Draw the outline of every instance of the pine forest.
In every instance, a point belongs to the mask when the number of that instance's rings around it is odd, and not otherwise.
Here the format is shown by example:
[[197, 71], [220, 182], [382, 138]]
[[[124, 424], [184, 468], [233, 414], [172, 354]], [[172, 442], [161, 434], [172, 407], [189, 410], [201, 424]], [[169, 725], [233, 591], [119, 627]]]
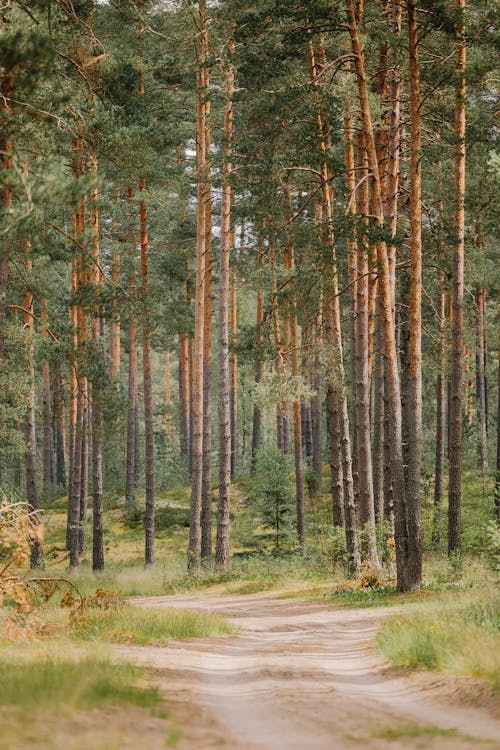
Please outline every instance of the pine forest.
[[472, 741], [485, 750], [499, 740], [500, 655], [498, 577], [500, 570], [500, 41], [498, 4], [487, 0], [2, 0], [0, 15], [0, 750], [157, 748], [250, 750], [428, 748], [462, 750]]

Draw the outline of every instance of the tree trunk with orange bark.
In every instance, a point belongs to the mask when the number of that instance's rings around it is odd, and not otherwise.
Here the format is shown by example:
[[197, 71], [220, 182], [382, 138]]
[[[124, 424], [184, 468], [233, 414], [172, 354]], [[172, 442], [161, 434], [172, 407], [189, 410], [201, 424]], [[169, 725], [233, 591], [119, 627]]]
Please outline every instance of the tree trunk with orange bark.
[[[407, 576], [408, 548], [406, 511], [406, 492], [403, 465], [402, 442], [401, 398], [397, 356], [390, 266], [386, 242], [380, 239], [377, 243], [377, 255], [379, 267], [379, 292], [381, 303], [389, 414], [391, 423], [390, 444], [392, 475], [395, 503], [395, 532], [398, 588], [402, 590], [408, 590], [410, 583]], [[371, 173], [371, 187], [374, 192], [372, 203], [376, 211], [376, 221], [379, 226], [384, 226], [384, 215], [379, 171], [364, 62], [364, 51], [359, 35], [354, 4], [351, 0], [345, 0], [348, 14], [348, 26], [354, 59], [357, 87], [369, 169]]]

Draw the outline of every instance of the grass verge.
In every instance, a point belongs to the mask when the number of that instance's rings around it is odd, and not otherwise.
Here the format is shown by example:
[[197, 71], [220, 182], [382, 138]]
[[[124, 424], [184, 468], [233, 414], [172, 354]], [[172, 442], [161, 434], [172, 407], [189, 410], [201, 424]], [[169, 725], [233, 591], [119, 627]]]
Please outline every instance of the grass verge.
[[160, 694], [156, 687], [143, 687], [137, 684], [141, 674], [139, 670], [128, 664], [113, 664], [108, 660], [87, 654], [79, 658], [60, 658], [37, 656], [33, 654], [34, 658], [21, 658], [17, 655], [4, 655], [0, 656], [0, 706], [13, 706], [30, 714], [37, 711], [57, 705], [58, 711], [97, 706], [101, 707], [105, 704], [131, 704], [144, 708], [150, 708], [160, 702]]
[[377, 636], [377, 648], [393, 666], [403, 666], [415, 668], [434, 669], [467, 676], [482, 678], [488, 681], [496, 694], [500, 691], [500, 601], [495, 591], [487, 589], [479, 592], [468, 592], [440, 597], [440, 602], [430, 602], [413, 607], [406, 614], [400, 614], [383, 625]]
[[205, 637], [235, 633], [237, 631], [225, 619], [215, 614], [188, 610], [165, 608], [141, 608], [123, 604], [105, 610], [95, 609], [88, 609], [80, 622], [75, 623], [72, 630], [72, 636], [77, 639], [86, 641], [120, 643], [130, 643], [138, 645], [148, 645], [162, 643], [173, 638], [185, 639]]

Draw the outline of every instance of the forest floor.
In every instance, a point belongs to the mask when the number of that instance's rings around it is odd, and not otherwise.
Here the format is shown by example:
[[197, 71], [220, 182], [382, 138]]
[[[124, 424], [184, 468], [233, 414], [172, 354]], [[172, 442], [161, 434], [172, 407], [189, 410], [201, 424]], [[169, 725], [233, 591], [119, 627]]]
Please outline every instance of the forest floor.
[[482, 693], [481, 684], [436, 674], [390, 670], [375, 653], [375, 633], [389, 613], [394, 616], [395, 608], [357, 609], [333, 609], [321, 603], [277, 598], [271, 593], [227, 596], [200, 594], [135, 598], [132, 602], [141, 607], [173, 607], [210, 610], [221, 614], [242, 631], [237, 635], [187, 641], [172, 640], [165, 646], [115, 646], [117, 657], [154, 669], [152, 675], [172, 707], [183, 734], [174, 741], [179, 750], [204, 750], [208, 748], [230, 748], [236, 750], [312, 750], [366, 748], [370, 750], [426, 747], [437, 750], [500, 747], [500, 707]]

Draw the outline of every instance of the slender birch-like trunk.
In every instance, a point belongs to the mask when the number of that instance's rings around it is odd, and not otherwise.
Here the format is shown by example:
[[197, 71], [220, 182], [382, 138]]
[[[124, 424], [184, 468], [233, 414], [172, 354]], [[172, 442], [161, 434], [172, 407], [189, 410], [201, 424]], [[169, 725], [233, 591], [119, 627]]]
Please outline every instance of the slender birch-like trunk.
[[[238, 359], [236, 354], [233, 350], [230, 355], [230, 410], [231, 432], [231, 477], [234, 478], [236, 473], [238, 453]], [[233, 280], [231, 284], [230, 301], [230, 323], [231, 343], [234, 347], [236, 343], [237, 327], [237, 293], [236, 280], [233, 273]]]
[[[93, 496], [92, 519], [93, 531], [92, 554], [92, 571], [97, 572], [104, 570], [103, 513], [103, 482], [102, 459], [102, 426], [103, 422], [99, 378], [97, 374], [91, 382], [91, 389], [92, 459], [92, 488]], [[92, 242], [92, 267], [90, 277], [94, 292], [97, 296], [102, 281], [100, 268], [99, 221], [99, 213], [98, 204], [99, 196], [98, 189], [94, 188], [90, 197], [90, 218]], [[91, 323], [91, 338], [94, 356], [103, 354], [100, 337], [100, 318], [97, 303], [94, 302]], [[94, 178], [97, 179], [97, 157], [95, 151], [91, 152], [91, 170]], [[117, 370], [114, 376], [119, 375]]]
[[410, 169], [410, 290], [409, 313], [409, 405], [410, 411], [408, 429], [409, 442], [406, 496], [407, 509], [408, 556], [407, 569], [408, 585], [410, 589], [420, 589], [422, 582], [422, 562], [423, 534], [421, 516], [420, 486], [422, 451], [422, 298], [422, 201], [421, 166], [422, 156], [421, 141], [419, 43], [416, 3], [412, 0], [407, 0], [409, 55], [410, 83], [411, 156]]
[[[142, 341], [145, 435], [145, 478], [146, 502], [145, 525], [145, 564], [151, 567], [154, 563], [154, 536], [155, 514], [154, 485], [154, 445], [151, 358], [150, 328], [149, 313], [149, 245], [147, 227], [147, 205], [145, 200], [142, 196], [139, 205], [141, 264], [141, 295], [144, 308], [142, 314]], [[138, 187], [143, 195], [146, 188], [145, 181], [141, 179]]]
[[203, 418], [204, 362], [204, 346], [206, 289], [205, 291], [207, 236], [206, 205], [207, 183], [209, 184], [209, 164], [207, 156], [206, 121], [206, 81], [205, 70], [208, 54], [208, 45], [206, 7], [205, 0], [199, 0], [198, 6], [199, 30], [197, 45], [198, 68], [197, 73], [197, 136], [196, 141], [197, 163], [197, 228], [194, 349], [192, 360], [192, 415], [193, 419], [192, 436], [192, 475], [188, 556], [188, 569], [195, 572], [199, 569], [201, 558], [201, 540], [200, 536], [203, 474], [203, 434], [204, 422]]
[[432, 542], [436, 548], [441, 542], [441, 521], [443, 490], [443, 476], [445, 452], [446, 406], [446, 391], [445, 387], [446, 377], [446, 352], [445, 339], [446, 317], [446, 296], [444, 290], [444, 275], [440, 274], [437, 306], [439, 339], [439, 368], [436, 385], [436, 437], [435, 460], [434, 503]]
[[[256, 316], [256, 345], [255, 368], [254, 381], [257, 386], [261, 382], [263, 372], [262, 351], [261, 351], [263, 342], [262, 329], [264, 314], [264, 296], [261, 287], [261, 283], [259, 278], [257, 293]], [[255, 402], [253, 410], [252, 439], [251, 450], [251, 474], [255, 474], [257, 454], [260, 446], [261, 428], [261, 410], [259, 405]], [[259, 272], [262, 268], [264, 263], [264, 240], [262, 232], [258, 241], [258, 257], [257, 266]]]
[[[487, 412], [487, 385], [485, 367], [486, 353], [485, 330], [486, 304], [486, 294], [484, 285], [479, 284], [475, 293], [476, 335], [476, 387], [477, 409], [480, 433], [479, 434], [478, 449], [479, 467], [484, 475], [488, 470], [488, 435]], [[484, 240], [482, 228], [479, 224], [476, 228], [476, 247], [481, 258], [484, 254]]]
[[[42, 366], [42, 466], [43, 488], [45, 492], [49, 489], [54, 482], [53, 449], [53, 436], [52, 427], [50, 370], [49, 361], [45, 359]], [[43, 298], [41, 302], [41, 311], [42, 337], [46, 340], [48, 337], [48, 318], [47, 299]]]
[[229, 305], [230, 289], [230, 259], [234, 236], [231, 230], [231, 183], [232, 161], [233, 115], [232, 107], [235, 75], [231, 59], [234, 49], [232, 39], [228, 44], [228, 66], [226, 74], [226, 97], [224, 115], [224, 137], [225, 141], [221, 209], [219, 291], [219, 349], [218, 353], [219, 375], [219, 401], [218, 405], [219, 425], [219, 485], [217, 515], [217, 526], [215, 560], [217, 570], [226, 571], [229, 566], [230, 508], [231, 493], [230, 488], [232, 461], [231, 386], [229, 345], [230, 323]]
[[457, 77], [455, 109], [455, 129], [456, 143], [454, 184], [455, 190], [455, 203], [454, 220], [455, 242], [453, 251], [452, 276], [452, 314], [451, 337], [450, 400], [448, 519], [448, 554], [459, 553], [461, 546], [461, 489], [462, 467], [462, 426], [463, 330], [464, 286], [465, 198], [465, 174], [466, 152], [465, 140], [466, 128], [466, 84], [465, 71], [466, 67], [465, 14], [465, 0], [456, 0], [456, 5], [459, 16], [456, 47], [456, 73]]
[[[27, 362], [29, 378], [29, 392], [24, 424], [25, 454], [26, 484], [26, 496], [30, 512], [35, 513], [38, 520], [38, 511], [40, 506], [37, 470], [36, 422], [35, 413], [35, 391], [34, 340], [33, 296], [29, 284], [24, 289], [23, 309], [23, 322], [27, 337]], [[32, 568], [39, 567], [42, 562], [42, 549], [39, 541], [35, 536], [31, 542], [30, 564]], [[25, 267], [28, 278], [31, 278], [32, 270], [31, 247], [29, 241], [25, 243]]]

